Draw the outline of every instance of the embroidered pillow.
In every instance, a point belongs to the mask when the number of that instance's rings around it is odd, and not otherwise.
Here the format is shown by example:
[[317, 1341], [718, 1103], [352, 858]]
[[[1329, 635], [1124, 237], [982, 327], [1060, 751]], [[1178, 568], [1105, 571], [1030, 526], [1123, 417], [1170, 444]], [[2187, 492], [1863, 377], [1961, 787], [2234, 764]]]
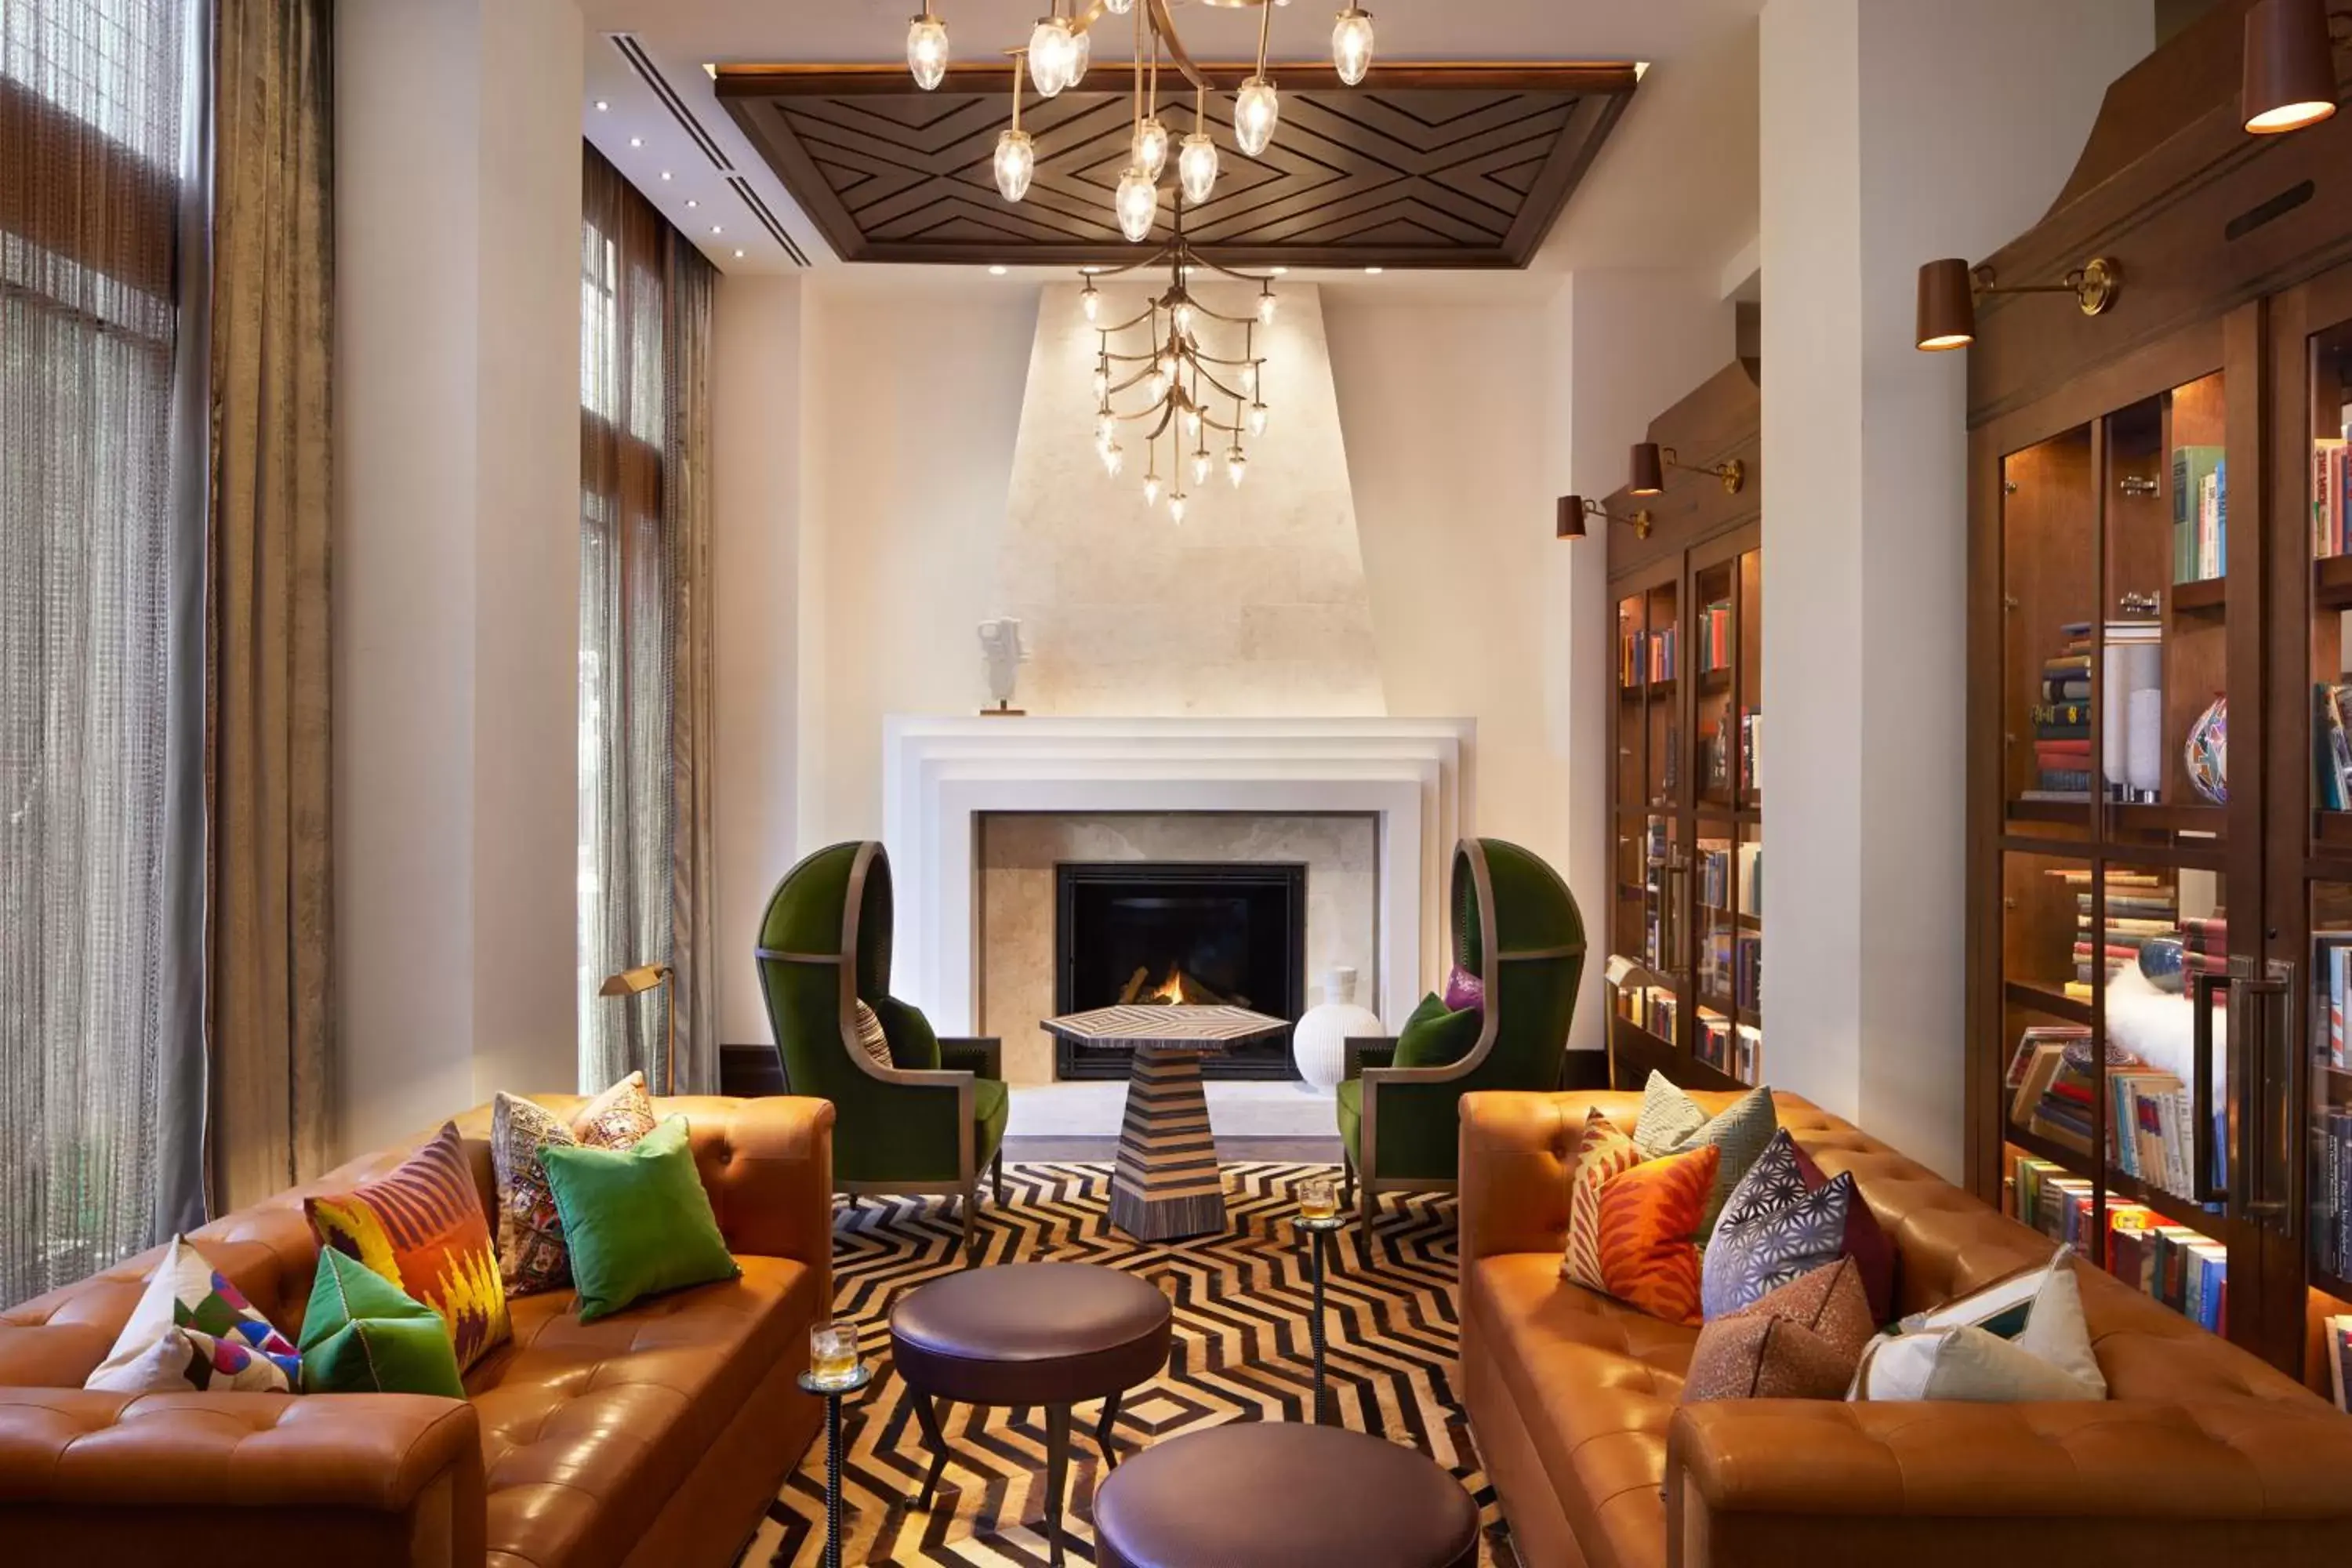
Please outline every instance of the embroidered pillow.
[[650, 1100], [644, 1092], [643, 1073], [633, 1073], [591, 1102], [570, 1123], [531, 1100], [502, 1091], [495, 1095], [490, 1142], [499, 1210], [497, 1245], [501, 1278], [508, 1296], [521, 1296], [562, 1289], [572, 1281], [560, 1217], [545, 1173], [542, 1153], [550, 1146], [628, 1147], [651, 1130]]
[[[1883, 1325], [1894, 1321], [1897, 1253], [1858, 1187], [1848, 1207], [1843, 1252], [1857, 1264], [1875, 1323]], [[1790, 1150], [1805, 1187], [1810, 1191], [1826, 1185], [1830, 1179], [1819, 1165], [1790, 1140]], [[1788, 1137], [1784, 1131], [1775, 1136]]]
[[1720, 1224], [1706, 1247], [1703, 1263], [1703, 1308], [1709, 1321], [1737, 1312], [1803, 1275], [1836, 1262], [1842, 1258], [1848, 1207], [1856, 1201], [1852, 1175], [1843, 1173], [1826, 1185], [1778, 1210], [1746, 1213], [1740, 1222]]
[[854, 1033], [866, 1056], [878, 1068], [890, 1070], [894, 1065], [888, 1037], [879, 1016], [874, 1009], [862, 999], [854, 1002]]
[[1561, 1271], [1563, 1277], [1586, 1289], [1605, 1291], [1607, 1288], [1600, 1262], [1601, 1193], [1609, 1181], [1642, 1162], [1635, 1143], [1598, 1110], [1589, 1110], [1570, 1166], [1570, 1211], [1569, 1234]]
[[356, 1258], [411, 1297], [437, 1310], [448, 1332], [462, 1373], [511, 1335], [497, 1255], [458, 1131], [452, 1121], [393, 1173], [344, 1193], [306, 1197], [305, 1213], [320, 1244]]
[[1721, 1152], [1711, 1144], [1633, 1165], [1602, 1185], [1600, 1205], [1600, 1257], [1604, 1287], [1609, 1294], [1664, 1321], [1696, 1326], [1701, 1321], [1699, 1251], [1692, 1240], [1716, 1178]]
[[1485, 1000], [1483, 979], [1479, 973], [1456, 963], [1451, 968], [1444, 994], [1444, 1005], [1449, 1011], [1483, 1010]]
[[1841, 1259], [1781, 1286], [1738, 1312], [1707, 1321], [1695, 1344], [1682, 1394], [1684, 1403], [1746, 1397], [1836, 1399], [1843, 1395], [1874, 1334], [1874, 1321], [1860, 1274], [1853, 1259]]
[[291, 1392], [299, 1385], [299, 1352], [183, 1237], [175, 1236], [112, 1348], [83, 1385], [88, 1389], [127, 1394], [198, 1391]]

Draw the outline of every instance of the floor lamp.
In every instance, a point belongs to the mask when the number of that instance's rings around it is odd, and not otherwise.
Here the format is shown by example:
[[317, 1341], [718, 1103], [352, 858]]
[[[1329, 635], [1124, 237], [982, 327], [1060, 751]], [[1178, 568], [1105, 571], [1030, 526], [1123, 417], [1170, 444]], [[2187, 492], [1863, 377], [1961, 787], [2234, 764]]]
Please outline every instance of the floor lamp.
[[676, 1091], [676, 994], [674, 967], [667, 963], [653, 963], [625, 970], [604, 980], [598, 994], [604, 996], [636, 996], [658, 985], [667, 984], [667, 1021], [664, 1096], [673, 1096]]

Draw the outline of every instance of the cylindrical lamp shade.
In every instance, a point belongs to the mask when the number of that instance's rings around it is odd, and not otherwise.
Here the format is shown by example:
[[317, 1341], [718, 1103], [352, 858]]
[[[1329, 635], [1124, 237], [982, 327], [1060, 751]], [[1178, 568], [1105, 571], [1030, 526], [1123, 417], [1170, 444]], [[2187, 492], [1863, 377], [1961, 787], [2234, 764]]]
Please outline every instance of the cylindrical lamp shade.
[[1945, 351], [1967, 346], [1975, 337], [1973, 291], [1969, 264], [1962, 258], [1945, 258], [1923, 264], [1918, 271], [1916, 347], [1923, 351]]
[[1585, 502], [1580, 495], [1569, 495], [1559, 499], [1557, 509], [1556, 537], [1563, 540], [1585, 537]]
[[1660, 494], [1664, 488], [1663, 457], [1659, 444], [1652, 442], [1636, 443], [1632, 449], [1631, 477], [1628, 488], [1631, 494], [1644, 496]]
[[2330, 117], [2336, 110], [2336, 86], [2325, 0], [2258, 0], [2245, 15], [2242, 110], [2244, 130], [2253, 134], [2276, 134], [2296, 130]]

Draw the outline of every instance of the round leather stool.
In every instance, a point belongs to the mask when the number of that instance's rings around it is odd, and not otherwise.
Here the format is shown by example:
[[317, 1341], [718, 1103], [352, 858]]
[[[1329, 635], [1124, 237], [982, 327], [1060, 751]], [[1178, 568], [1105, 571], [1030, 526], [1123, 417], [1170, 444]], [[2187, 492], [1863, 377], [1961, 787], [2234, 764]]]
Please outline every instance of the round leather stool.
[[1064, 1561], [1061, 1520], [1072, 1404], [1099, 1397], [1104, 1403], [1096, 1438], [1108, 1467], [1118, 1464], [1110, 1436], [1124, 1392], [1157, 1375], [1167, 1364], [1172, 1336], [1172, 1311], [1168, 1299], [1150, 1282], [1105, 1268], [1086, 1264], [1022, 1264], [973, 1269], [940, 1279], [907, 1294], [892, 1310], [890, 1327], [894, 1366], [908, 1390], [932, 1460], [917, 1507], [929, 1510], [950, 1455], [934, 1402], [939, 1399], [992, 1406], [1044, 1406], [1046, 1415], [1047, 1453], [1045, 1525], [1052, 1563]]
[[1309, 1564], [1345, 1564], [1349, 1568], [1471, 1568], [1478, 1557], [1478, 1512], [1466, 1489], [1428, 1458], [1376, 1437], [1339, 1428], [1293, 1424], [1242, 1424], [1175, 1437], [1141, 1453], [1098, 1488], [1094, 1509], [1098, 1563], [1105, 1568], [1296, 1568]]

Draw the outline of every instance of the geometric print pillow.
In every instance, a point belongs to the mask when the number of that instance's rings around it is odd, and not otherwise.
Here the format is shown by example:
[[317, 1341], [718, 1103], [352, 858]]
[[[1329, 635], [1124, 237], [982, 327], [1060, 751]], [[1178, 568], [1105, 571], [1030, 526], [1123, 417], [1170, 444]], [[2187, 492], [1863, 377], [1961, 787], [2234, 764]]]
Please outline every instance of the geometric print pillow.
[[1749, 1184], [1743, 1182], [1705, 1251], [1702, 1268], [1702, 1303], [1705, 1318], [1710, 1321], [1740, 1310], [1800, 1277], [1837, 1261], [1843, 1257], [1849, 1205], [1859, 1201], [1851, 1173], [1842, 1173], [1820, 1189], [1805, 1193], [1786, 1206], [1766, 1210], [1757, 1202], [1737, 1203]]
[[1787, 1208], [1802, 1200], [1815, 1184], [1807, 1183], [1793, 1139], [1786, 1130], [1779, 1129], [1725, 1204], [1718, 1223], [1727, 1227], [1738, 1226], [1763, 1215]]
[[439, 1312], [463, 1373], [511, 1336], [498, 1256], [456, 1124], [451, 1121], [394, 1172], [343, 1193], [307, 1197], [304, 1211], [320, 1243], [352, 1257], [408, 1295]]
[[1605, 1293], [1664, 1321], [1696, 1326], [1702, 1321], [1702, 1265], [1698, 1248], [1692, 1239], [1717, 1175], [1721, 1152], [1710, 1144], [1643, 1163], [1611, 1178], [1601, 1188], [1600, 1202], [1600, 1262]]
[[541, 1156], [548, 1146], [630, 1147], [655, 1125], [641, 1073], [633, 1073], [586, 1106], [571, 1124], [530, 1100], [500, 1091], [495, 1095], [490, 1142], [499, 1214], [497, 1252], [506, 1294], [518, 1297], [563, 1289], [571, 1284], [571, 1270], [560, 1219]]
[[1601, 1292], [1607, 1289], [1601, 1260], [1601, 1193], [1614, 1176], [1642, 1163], [1643, 1157], [1635, 1143], [1597, 1110], [1590, 1111], [1570, 1163], [1570, 1215], [1561, 1274], [1573, 1283]]
[[109, 1355], [83, 1384], [88, 1389], [129, 1394], [217, 1390], [292, 1393], [300, 1386], [299, 1352], [184, 1238], [176, 1235]]

